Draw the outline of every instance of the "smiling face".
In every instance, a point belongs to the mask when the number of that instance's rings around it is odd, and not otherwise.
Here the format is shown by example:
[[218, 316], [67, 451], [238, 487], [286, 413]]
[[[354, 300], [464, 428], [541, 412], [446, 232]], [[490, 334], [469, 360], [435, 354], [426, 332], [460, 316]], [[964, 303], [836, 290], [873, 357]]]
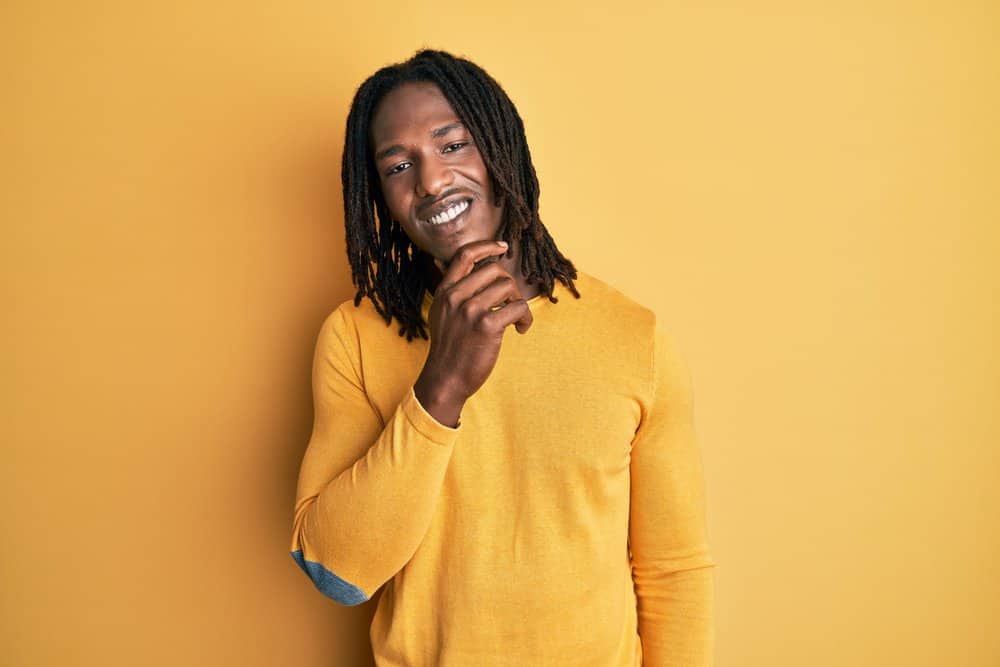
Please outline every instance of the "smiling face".
[[471, 135], [437, 86], [429, 82], [407, 82], [387, 93], [373, 112], [370, 139], [382, 194], [392, 216], [417, 247], [447, 264], [458, 247], [472, 241], [495, 239], [502, 221], [502, 206], [495, 206], [489, 174]]

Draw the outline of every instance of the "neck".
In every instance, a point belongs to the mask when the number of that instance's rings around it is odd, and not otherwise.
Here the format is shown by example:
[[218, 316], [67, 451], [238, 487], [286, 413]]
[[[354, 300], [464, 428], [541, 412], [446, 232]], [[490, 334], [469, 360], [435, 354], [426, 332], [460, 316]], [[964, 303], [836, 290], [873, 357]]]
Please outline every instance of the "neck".
[[[510, 258], [503, 254], [498, 261], [503, 268], [512, 276], [523, 299], [527, 300], [539, 294], [540, 290], [538, 285], [528, 283], [520, 268], [520, 250], [519, 243], [514, 242]], [[427, 280], [428, 289], [433, 293], [437, 288], [443, 276], [434, 264], [432, 257], [426, 253], [421, 253], [421, 268]]]

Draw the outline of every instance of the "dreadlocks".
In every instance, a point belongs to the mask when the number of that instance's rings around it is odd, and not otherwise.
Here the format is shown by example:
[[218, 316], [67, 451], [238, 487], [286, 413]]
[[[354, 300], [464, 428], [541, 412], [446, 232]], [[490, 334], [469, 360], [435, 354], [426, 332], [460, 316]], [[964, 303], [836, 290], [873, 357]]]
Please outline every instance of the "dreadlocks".
[[418, 260], [421, 250], [412, 243], [397, 221], [393, 220], [383, 196], [369, 141], [369, 128], [375, 108], [384, 95], [405, 82], [424, 81], [436, 84], [471, 134], [484, 160], [495, 194], [494, 206], [504, 205], [499, 237], [509, 243], [507, 255], [512, 253], [515, 241], [520, 243], [521, 270], [528, 282], [540, 285], [540, 292], [555, 304], [558, 300], [552, 293], [557, 278], [579, 299], [573, 280], [578, 276], [574, 265], [561, 254], [538, 215], [539, 185], [530, 155], [521, 118], [509, 97], [492, 77], [476, 64], [443, 51], [423, 49], [405, 62], [383, 67], [362, 83], [355, 94], [347, 120], [342, 166], [347, 251], [357, 292], [353, 300], [356, 307], [366, 295], [389, 326], [394, 316], [400, 322], [399, 335], [410, 341], [416, 336], [428, 339], [427, 326], [420, 309], [426, 282]]

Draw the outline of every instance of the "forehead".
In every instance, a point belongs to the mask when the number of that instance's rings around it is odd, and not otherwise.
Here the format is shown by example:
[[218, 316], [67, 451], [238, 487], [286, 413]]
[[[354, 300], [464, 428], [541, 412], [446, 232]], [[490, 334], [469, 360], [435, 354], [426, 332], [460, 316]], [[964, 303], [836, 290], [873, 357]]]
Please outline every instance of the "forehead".
[[401, 85], [386, 94], [378, 104], [373, 114], [371, 125], [371, 138], [374, 149], [379, 148], [384, 143], [398, 140], [428, 138], [432, 130], [450, 121], [457, 120], [457, 115], [436, 84], [428, 82], [409, 82]]

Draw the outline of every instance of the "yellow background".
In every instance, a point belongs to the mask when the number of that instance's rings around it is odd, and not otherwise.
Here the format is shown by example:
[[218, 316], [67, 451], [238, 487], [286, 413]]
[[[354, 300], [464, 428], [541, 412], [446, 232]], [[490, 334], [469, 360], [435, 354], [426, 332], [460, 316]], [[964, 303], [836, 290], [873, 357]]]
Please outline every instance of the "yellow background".
[[349, 97], [369, 73], [426, 45], [468, 56], [496, 76], [520, 109], [540, 177], [542, 217], [563, 251], [578, 265], [659, 312], [675, 332], [693, 370], [709, 497], [709, 525], [716, 567], [718, 666], [999, 666], [1000, 502], [997, 457], [1000, 432], [998, 130], [998, 6], [992, 2], [667, 3], [487, 2], [447, 3], [21, 2], [0, 8], [2, 80], [3, 429], [0, 660], [4, 665], [368, 665], [367, 625], [374, 606], [342, 609], [316, 591], [288, 554], [296, 473], [311, 427], [310, 363], [318, 325], [335, 304], [353, 295], [344, 247], [339, 161]]

